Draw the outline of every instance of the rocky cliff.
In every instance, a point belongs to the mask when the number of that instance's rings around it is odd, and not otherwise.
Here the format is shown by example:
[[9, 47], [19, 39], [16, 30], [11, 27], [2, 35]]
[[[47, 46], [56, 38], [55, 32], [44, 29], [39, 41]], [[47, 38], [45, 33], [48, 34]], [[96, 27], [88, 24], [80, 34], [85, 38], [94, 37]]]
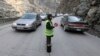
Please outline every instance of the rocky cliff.
[[16, 15], [14, 16], [18, 15], [21, 15], [27, 12], [38, 12], [36, 13], [45, 12], [55, 12], [57, 7], [60, 2], [60, 0], [0, 0], [0, 11], [1, 15], [0, 16], [3, 17], [8, 17], [11, 18], [9, 17]]
[[40, 12], [55, 12], [56, 10], [56, 9], [60, 3], [61, 0], [36, 0], [32, 1], [34, 0], [29, 0], [31, 4], [35, 4], [36, 5], [34, 6], [39, 8], [35, 8]]
[[7, 4], [5, 0], [0, 0], [0, 19], [12, 17], [14, 17], [15, 13], [16, 15], [17, 13], [14, 7], [13, 7], [9, 4]]
[[65, 12], [69, 13], [72, 12], [72, 8], [73, 8], [79, 5], [80, 4], [79, 0], [61, 0], [61, 2], [57, 10], [57, 12], [67, 13]]
[[57, 8], [59, 9], [58, 12], [67, 13], [73, 13], [78, 16], [80, 16], [86, 19], [88, 19], [88, 21], [96, 21], [100, 20], [100, 0], [62, 0], [60, 6]]

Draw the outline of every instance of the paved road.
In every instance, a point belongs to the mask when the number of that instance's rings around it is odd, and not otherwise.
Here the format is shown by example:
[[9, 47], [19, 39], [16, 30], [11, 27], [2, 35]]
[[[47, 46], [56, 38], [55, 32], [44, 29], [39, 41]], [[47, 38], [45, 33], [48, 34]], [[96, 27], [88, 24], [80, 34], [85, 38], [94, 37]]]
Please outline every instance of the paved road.
[[[10, 26], [10, 24], [0, 27], [0, 56], [49, 56], [49, 55], [46, 51], [45, 42], [46, 41], [45, 38], [43, 31], [44, 30], [44, 26], [45, 26], [43, 22], [42, 26], [41, 26], [36, 30], [38, 31], [32, 32], [17, 32], [13, 30]], [[55, 31], [55, 35], [52, 39], [52, 46], [53, 44], [52, 49], [53, 49], [51, 54], [50, 55], [53, 56], [100, 56], [100, 39], [87, 33], [81, 34], [82, 33], [64, 32], [60, 26], [54, 29]], [[59, 23], [60, 19], [60, 18], [59, 16], [58, 18], [57, 18], [52, 21], [57, 22]]]

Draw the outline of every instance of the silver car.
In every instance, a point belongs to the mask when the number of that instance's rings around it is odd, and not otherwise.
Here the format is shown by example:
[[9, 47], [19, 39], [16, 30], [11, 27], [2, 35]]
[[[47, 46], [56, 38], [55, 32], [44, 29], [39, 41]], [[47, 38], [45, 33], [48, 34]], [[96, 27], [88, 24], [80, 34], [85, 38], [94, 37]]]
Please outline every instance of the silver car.
[[40, 14], [32, 13], [27, 13], [25, 14], [19, 19], [14, 22], [13, 21], [12, 27], [13, 29], [18, 30], [36, 30], [39, 25], [41, 25], [42, 20], [41, 19], [39, 15]]

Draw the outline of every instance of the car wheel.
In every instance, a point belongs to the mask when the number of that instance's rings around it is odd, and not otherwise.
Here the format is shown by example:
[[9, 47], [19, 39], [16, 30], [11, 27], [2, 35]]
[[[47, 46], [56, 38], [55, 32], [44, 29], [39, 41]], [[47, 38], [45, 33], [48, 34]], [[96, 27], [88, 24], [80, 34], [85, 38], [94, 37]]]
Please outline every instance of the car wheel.
[[36, 31], [37, 27], [35, 24], [32, 30], [35, 31]]
[[43, 25], [41, 24], [40, 22], [39, 26]]
[[84, 33], [86, 31], [80, 31], [80, 33]]
[[16, 32], [20, 30], [16, 29], [15, 29]]

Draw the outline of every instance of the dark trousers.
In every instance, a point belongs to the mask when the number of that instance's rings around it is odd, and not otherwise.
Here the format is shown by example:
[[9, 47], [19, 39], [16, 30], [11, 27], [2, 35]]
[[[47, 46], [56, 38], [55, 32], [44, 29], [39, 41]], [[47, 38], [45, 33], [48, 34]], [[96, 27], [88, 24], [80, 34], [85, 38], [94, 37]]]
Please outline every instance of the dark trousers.
[[52, 36], [46, 36], [46, 40], [47, 38], [46, 42], [47, 44], [51, 44], [51, 40]]

